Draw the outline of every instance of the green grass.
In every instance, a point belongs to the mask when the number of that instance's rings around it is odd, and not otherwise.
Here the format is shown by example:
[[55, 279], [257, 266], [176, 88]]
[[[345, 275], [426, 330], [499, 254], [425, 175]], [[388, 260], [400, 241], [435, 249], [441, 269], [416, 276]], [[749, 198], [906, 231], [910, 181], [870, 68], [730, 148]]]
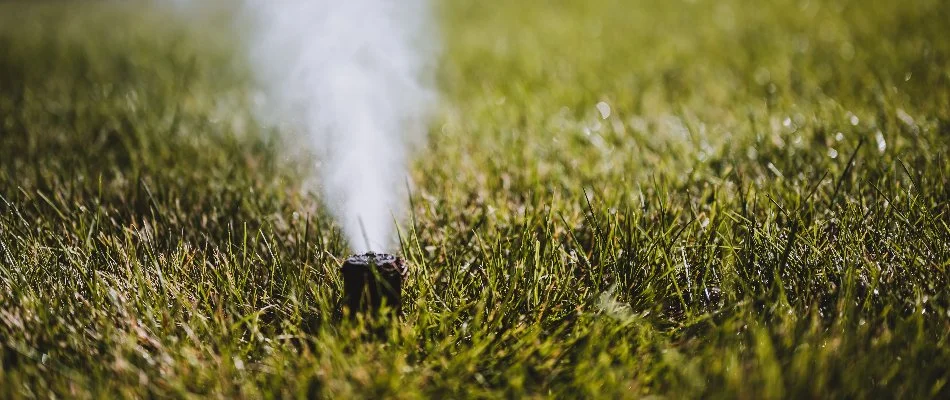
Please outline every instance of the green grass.
[[336, 270], [348, 251], [339, 231], [308, 189], [310, 176], [275, 133], [255, 126], [248, 103], [248, 75], [232, 43], [213, 22], [190, 27], [138, 6], [97, 3], [0, 3], [0, 397], [351, 397], [778, 398], [946, 398], [950, 392], [950, 51], [950, 3], [942, 0], [892, 1], [535, 1], [439, 3], [443, 53], [439, 73], [443, 104], [425, 146], [413, 163], [412, 218], [404, 225], [402, 253], [413, 265], [402, 322], [384, 339], [372, 340], [333, 318], [342, 285]]

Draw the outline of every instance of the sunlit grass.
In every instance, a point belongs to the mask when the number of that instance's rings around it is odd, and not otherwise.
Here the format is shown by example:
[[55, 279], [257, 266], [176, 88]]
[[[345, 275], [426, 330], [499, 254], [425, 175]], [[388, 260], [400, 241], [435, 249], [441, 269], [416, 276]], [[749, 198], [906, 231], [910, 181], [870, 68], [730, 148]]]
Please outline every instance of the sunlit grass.
[[950, 38], [945, 34], [950, 8], [944, 1], [671, 2], [594, 0], [582, 2], [511, 1], [488, 5], [470, 0], [440, 4], [442, 109], [412, 167], [412, 215], [403, 227], [403, 254], [415, 268], [406, 288], [405, 315], [386, 339], [372, 340], [333, 318], [340, 293], [339, 262], [348, 252], [339, 232], [309, 190], [312, 179], [280, 134], [254, 125], [245, 70], [221, 22], [186, 26], [155, 10], [133, 5], [0, 3], [0, 397], [214, 396], [219, 397], [629, 397], [946, 397], [950, 359], [950, 217]]

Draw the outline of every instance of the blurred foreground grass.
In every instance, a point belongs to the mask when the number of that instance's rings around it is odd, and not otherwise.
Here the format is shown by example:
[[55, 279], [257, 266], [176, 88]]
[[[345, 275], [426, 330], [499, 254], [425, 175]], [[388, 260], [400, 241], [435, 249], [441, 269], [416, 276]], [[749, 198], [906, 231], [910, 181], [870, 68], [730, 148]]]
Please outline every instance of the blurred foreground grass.
[[0, 397], [125, 397], [207, 395], [215, 397], [522, 397], [879, 397], [944, 398], [950, 393], [950, 271], [950, 36], [950, 4], [943, 1], [650, 1], [448, 1], [439, 5], [444, 51], [439, 76], [444, 105], [413, 167], [415, 189], [403, 253], [414, 266], [404, 320], [387, 340], [369, 341], [332, 318], [341, 284], [334, 271], [347, 251], [338, 231], [307, 189], [308, 175], [273, 132], [258, 129], [249, 110], [247, 75], [223, 29], [207, 22], [189, 26], [145, 6], [116, 3], [0, 3]]

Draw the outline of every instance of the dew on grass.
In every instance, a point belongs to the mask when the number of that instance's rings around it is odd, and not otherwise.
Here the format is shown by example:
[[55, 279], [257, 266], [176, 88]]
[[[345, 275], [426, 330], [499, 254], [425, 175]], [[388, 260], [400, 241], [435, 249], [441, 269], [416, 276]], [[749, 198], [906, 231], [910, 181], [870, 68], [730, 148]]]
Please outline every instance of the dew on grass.
[[601, 119], [607, 119], [611, 114], [611, 107], [605, 102], [601, 101], [596, 104], [596, 107], [599, 113], [600, 113]]
[[780, 178], [784, 178], [784, 177], [780, 170], [771, 162], [769, 162], [766, 167], [778, 177]]
[[610, 150], [606, 142], [602, 136], [598, 134], [589, 135], [589, 139], [592, 145], [593, 145], [600, 150], [605, 151], [605, 152]]
[[746, 155], [749, 160], [756, 160], [758, 157], [758, 153], [756, 148], [752, 146], [751, 146], [747, 148]]
[[594, 121], [594, 123], [590, 125], [590, 130], [594, 132], [600, 132], [603, 127], [603, 124], [599, 121]]
[[877, 148], [880, 153], [883, 153], [886, 149], [887, 144], [886, 143], [885, 139], [882, 132], [878, 130], [875, 135], [876, 142], [877, 144]]
[[828, 151], [828, 156], [833, 159], [836, 159], [838, 155], [838, 151], [837, 150], [833, 148], [829, 148]]
[[914, 118], [909, 115], [905, 110], [901, 109], [896, 109], [896, 116], [905, 124], [909, 127], [914, 127], [916, 124]]
[[852, 126], [857, 126], [860, 122], [860, 120], [856, 115], [849, 113], [850, 117], [849, 116], [849, 121]]

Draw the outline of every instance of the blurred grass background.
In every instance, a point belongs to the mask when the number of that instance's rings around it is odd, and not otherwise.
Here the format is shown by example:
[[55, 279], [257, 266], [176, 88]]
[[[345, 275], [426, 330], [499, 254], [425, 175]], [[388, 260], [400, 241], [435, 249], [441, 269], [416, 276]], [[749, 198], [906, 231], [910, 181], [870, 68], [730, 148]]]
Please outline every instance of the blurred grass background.
[[340, 234], [309, 189], [310, 176], [279, 133], [253, 123], [248, 75], [224, 14], [180, 17], [153, 4], [109, 2], [0, 2], [0, 397], [12, 397], [510, 397], [942, 398], [948, 395], [950, 223], [948, 216], [950, 125], [950, 5], [943, 1], [646, 1], [520, 1], [497, 2], [455, 1], [436, 3], [442, 33], [441, 111], [412, 169], [415, 189], [402, 252], [415, 268], [407, 289], [406, 316], [386, 340], [363, 340], [357, 328], [332, 320], [341, 284], [335, 270], [347, 251]]

